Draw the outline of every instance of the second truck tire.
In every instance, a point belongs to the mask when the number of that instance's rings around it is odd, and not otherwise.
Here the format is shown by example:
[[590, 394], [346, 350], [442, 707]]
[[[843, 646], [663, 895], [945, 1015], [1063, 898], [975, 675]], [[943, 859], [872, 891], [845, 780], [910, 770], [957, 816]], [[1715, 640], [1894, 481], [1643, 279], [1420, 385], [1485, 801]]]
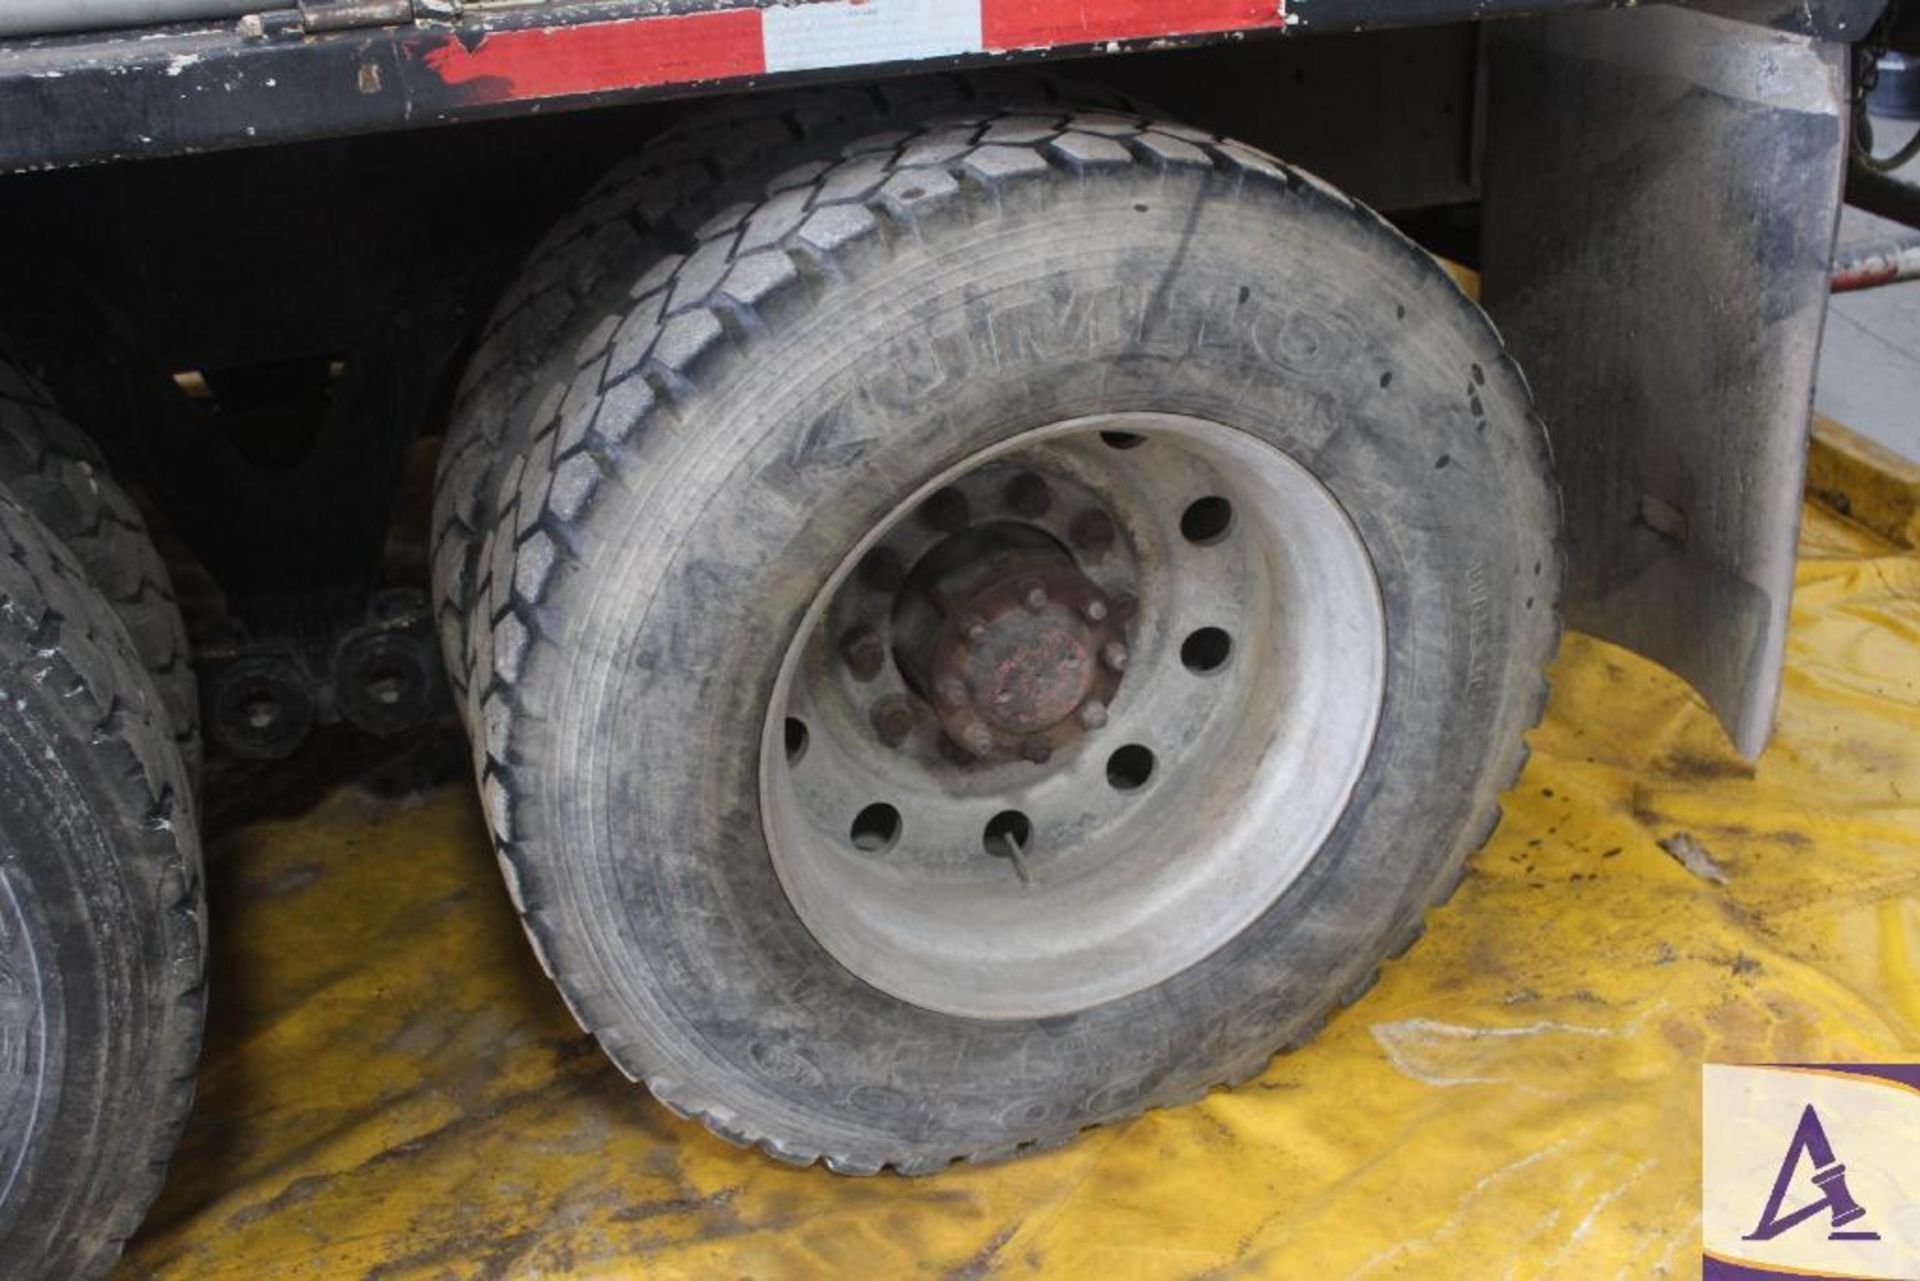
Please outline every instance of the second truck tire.
[[106, 1273], [153, 1198], [191, 1102], [204, 1013], [205, 922], [197, 825], [188, 774], [158, 697], [121, 623], [71, 554], [15, 500], [0, 493], [0, 688], [7, 711], [0, 724], [0, 1001], [0, 1272], [19, 1278], [95, 1277]]

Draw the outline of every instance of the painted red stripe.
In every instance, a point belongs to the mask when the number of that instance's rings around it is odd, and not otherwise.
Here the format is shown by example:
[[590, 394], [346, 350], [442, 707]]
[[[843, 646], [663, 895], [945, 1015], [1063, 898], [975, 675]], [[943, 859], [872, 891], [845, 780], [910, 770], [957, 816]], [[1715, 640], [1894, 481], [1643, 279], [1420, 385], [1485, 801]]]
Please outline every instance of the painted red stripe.
[[995, 51], [1285, 26], [1283, 0], [981, 0], [983, 45], [987, 51]]
[[426, 54], [425, 65], [449, 85], [473, 85], [477, 99], [484, 101], [553, 97], [761, 74], [765, 65], [760, 14], [757, 8], [500, 32], [486, 36], [471, 50], [454, 40]]

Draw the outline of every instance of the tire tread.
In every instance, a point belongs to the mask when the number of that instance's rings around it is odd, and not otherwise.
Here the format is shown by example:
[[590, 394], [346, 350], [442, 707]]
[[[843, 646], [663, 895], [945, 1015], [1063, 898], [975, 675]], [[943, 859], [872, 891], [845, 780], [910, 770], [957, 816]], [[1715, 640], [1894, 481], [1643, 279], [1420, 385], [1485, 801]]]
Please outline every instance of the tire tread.
[[0, 482], [69, 548], [126, 626], [140, 658], [162, 699], [170, 730], [194, 778], [198, 777], [202, 751], [197, 687], [187, 633], [168, 572], [133, 499], [108, 473], [103, 457], [81, 430], [59, 412], [45, 386], [17, 366], [0, 359]]

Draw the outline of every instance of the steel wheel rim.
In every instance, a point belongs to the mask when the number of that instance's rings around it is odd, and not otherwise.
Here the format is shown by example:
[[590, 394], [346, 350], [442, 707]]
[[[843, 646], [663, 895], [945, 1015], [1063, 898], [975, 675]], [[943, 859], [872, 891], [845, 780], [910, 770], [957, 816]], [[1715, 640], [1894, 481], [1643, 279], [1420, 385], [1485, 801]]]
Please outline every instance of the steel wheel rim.
[[[770, 858], [791, 905], [817, 941], [855, 976], [899, 999], [946, 1014], [996, 1020], [1066, 1015], [1152, 987], [1215, 953], [1292, 886], [1344, 812], [1371, 749], [1385, 691], [1385, 617], [1370, 556], [1338, 501], [1307, 470], [1273, 445], [1225, 425], [1175, 414], [1122, 414], [1071, 420], [1013, 436], [934, 477], [880, 521], [832, 573], [789, 640], [761, 735], [760, 802]], [[1043, 691], [1021, 709], [1046, 717], [1083, 692], [1042, 763], [1018, 756], [997, 719], [998, 756], [974, 762], [958, 741], [975, 705], [997, 710], [998, 687], [957, 713], [933, 690], [959, 642], [966, 629], [985, 647], [1021, 622], [1016, 608], [946, 619], [941, 643], [903, 651], [925, 612], [902, 605], [914, 575], [984, 527], [1026, 525], [1066, 549], [1081, 580], [1050, 576], [1048, 604], [1072, 638], [1061, 660], [1015, 665], [1018, 688]], [[1106, 550], [1089, 550], [1075, 521], [1103, 509], [1113, 526]], [[1038, 474], [1053, 498], [1039, 516], [1013, 479]], [[967, 521], [930, 510], [956, 491], [966, 496]], [[1095, 645], [1091, 677], [1074, 667], [1075, 646]], [[1007, 552], [998, 545], [974, 557], [997, 574]], [[1088, 623], [1095, 596], [1123, 618]], [[1120, 638], [1127, 653], [1116, 673], [1106, 638]], [[863, 625], [881, 633], [878, 665], [870, 639], [856, 634]], [[893, 550], [899, 576], [875, 571]], [[1103, 718], [1086, 710], [1104, 689]]]

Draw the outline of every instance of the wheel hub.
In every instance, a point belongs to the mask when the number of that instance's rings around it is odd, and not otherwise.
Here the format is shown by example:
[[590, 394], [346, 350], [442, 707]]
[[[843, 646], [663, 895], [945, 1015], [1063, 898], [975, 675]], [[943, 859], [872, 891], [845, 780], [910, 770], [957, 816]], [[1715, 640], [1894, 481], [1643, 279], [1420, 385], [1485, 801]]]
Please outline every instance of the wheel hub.
[[975, 759], [1018, 755], [1039, 763], [1087, 730], [1103, 724], [1126, 660], [1120, 613], [1101, 590], [1069, 563], [1041, 568], [1005, 567], [959, 601], [941, 625], [933, 648], [928, 683], [938, 715], [950, 738]]
[[[1133, 611], [1131, 597], [1113, 598], [1088, 576], [1062, 544], [1046, 530], [1024, 522], [1002, 521], [961, 528], [927, 552], [901, 584], [892, 622], [895, 656], [902, 674], [942, 728], [948, 756], [961, 764], [987, 764], [1019, 759], [1042, 763], [1088, 730], [1103, 726], [1127, 658], [1124, 628]], [[935, 495], [927, 509], [938, 512], [964, 505], [954, 490]]]

